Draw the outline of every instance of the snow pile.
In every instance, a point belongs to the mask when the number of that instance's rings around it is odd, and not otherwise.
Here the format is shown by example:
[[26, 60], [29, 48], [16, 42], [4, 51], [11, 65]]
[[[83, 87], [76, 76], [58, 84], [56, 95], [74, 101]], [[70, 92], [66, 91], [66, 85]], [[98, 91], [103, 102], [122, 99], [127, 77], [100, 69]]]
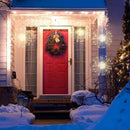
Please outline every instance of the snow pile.
[[[101, 105], [102, 103], [101, 102], [103, 102], [103, 99], [101, 97], [97, 96], [97, 99], [94, 93], [89, 93], [89, 94], [87, 94], [84, 98], [83, 102], [85, 105]], [[100, 102], [100, 101], [102, 101]]]
[[84, 130], [86, 130], [87, 126], [82, 124], [75, 124], [70, 123], [66, 124], [54, 125], [30, 125], [16, 126], [5, 128], [0, 128], [0, 130], [81, 130], [79, 129]]
[[83, 105], [76, 109], [71, 111], [70, 116], [71, 119], [73, 123], [83, 123], [87, 125], [87, 126], [91, 124], [98, 119], [103, 116], [103, 114], [107, 111], [108, 107], [104, 105], [90, 105], [92, 106]]
[[[30, 113], [28, 109], [22, 106], [10, 104], [7, 106], [3, 106], [3, 104], [0, 108], [0, 126], [1, 128], [4, 127], [14, 126], [19, 125], [23, 125], [32, 123], [34, 121], [35, 117], [32, 113]], [[21, 114], [21, 109], [22, 111], [22, 117]]]
[[114, 100], [111, 105], [110, 107], [103, 117], [92, 125], [92, 126], [89, 127], [88, 130], [93, 130], [91, 129], [98, 130], [130, 130], [130, 80], [129, 82], [118, 95]]
[[[4, 113], [2, 112], [7, 113], [21, 112], [21, 106], [20, 105], [8, 104], [8, 106], [4, 106], [3, 104], [0, 108], [0, 113]], [[23, 107], [22, 108], [22, 112], [29, 112], [29, 110], [27, 108]]]
[[[95, 105], [93, 104], [98, 105], [96, 104], [100, 105], [101, 105], [101, 103], [98, 99], [97, 101], [95, 94], [90, 92], [91, 91], [84, 90], [81, 90], [77, 91], [73, 93], [71, 98], [72, 102], [74, 102], [78, 104], [79, 105], [84, 105], [82, 104], [89, 105]], [[102, 101], [104, 100], [102, 99], [101, 98], [97, 96], [97, 98], [101, 100]]]
[[77, 91], [73, 93], [71, 98], [72, 102], [74, 102], [78, 104], [78, 105], [82, 105], [83, 103], [83, 102], [85, 95], [89, 94], [90, 92], [86, 90], [87, 91], [83, 90], [78, 90], [80, 91]]

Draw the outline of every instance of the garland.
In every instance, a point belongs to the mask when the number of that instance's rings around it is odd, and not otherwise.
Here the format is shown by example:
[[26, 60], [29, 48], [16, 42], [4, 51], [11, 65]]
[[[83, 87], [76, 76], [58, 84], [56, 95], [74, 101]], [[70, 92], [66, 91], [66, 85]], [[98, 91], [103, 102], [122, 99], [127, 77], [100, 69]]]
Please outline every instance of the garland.
[[64, 53], [66, 49], [67, 46], [66, 45], [64, 41], [64, 37], [59, 33], [58, 32], [54, 32], [50, 34], [47, 38], [48, 42], [47, 40], [46, 49], [46, 51], [50, 52], [49, 53], [49, 54], [54, 55], [60, 55]]

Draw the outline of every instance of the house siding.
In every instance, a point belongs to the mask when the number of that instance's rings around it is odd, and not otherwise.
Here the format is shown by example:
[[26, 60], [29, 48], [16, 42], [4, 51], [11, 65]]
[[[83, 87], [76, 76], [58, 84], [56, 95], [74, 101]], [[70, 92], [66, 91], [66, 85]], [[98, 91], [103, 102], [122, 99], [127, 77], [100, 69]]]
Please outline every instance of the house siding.
[[8, 85], [7, 82], [7, 44], [6, 46], [7, 40], [7, 30], [6, 32], [7, 28], [7, 15], [5, 11], [0, 11], [0, 15], [1, 13], [0, 18], [0, 86], [4, 86]]
[[107, 46], [107, 57], [111, 59], [112, 61], [115, 56], [116, 56], [117, 50], [119, 47], [121, 40], [123, 40], [122, 25], [122, 18], [124, 11], [124, 1], [126, 0], [107, 0], [108, 15], [109, 23], [108, 29], [111, 33], [112, 35], [112, 39], [110, 40], [112, 40], [111, 44]]

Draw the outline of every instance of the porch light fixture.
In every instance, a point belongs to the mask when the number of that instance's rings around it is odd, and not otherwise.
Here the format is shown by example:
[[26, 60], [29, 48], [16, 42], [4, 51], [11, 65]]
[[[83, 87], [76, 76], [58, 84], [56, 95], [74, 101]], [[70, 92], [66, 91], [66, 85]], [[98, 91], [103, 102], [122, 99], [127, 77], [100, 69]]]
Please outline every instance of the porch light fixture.
[[106, 36], [104, 34], [100, 34], [102, 35], [99, 35], [99, 41], [101, 42], [105, 42], [106, 40]]
[[105, 62], [101, 61], [101, 63], [100, 61], [98, 65], [100, 70], [102, 70], [106, 69], [106, 65]]
[[25, 41], [25, 34], [19, 34], [19, 40], [21, 41]]
[[84, 29], [80, 28], [79, 28], [76, 33], [77, 33], [78, 36], [83, 36], [85, 32]]

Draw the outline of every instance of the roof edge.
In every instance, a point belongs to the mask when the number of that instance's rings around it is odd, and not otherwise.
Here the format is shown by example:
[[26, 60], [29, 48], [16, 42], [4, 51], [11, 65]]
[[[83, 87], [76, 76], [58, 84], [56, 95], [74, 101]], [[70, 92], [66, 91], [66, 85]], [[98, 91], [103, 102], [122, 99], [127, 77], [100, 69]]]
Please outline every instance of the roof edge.
[[33, 10], [46, 11], [44, 10], [49, 11], [104, 11], [102, 10], [106, 11], [108, 9], [106, 8], [29, 8], [15, 7], [11, 7], [11, 10], [32, 10], [33, 12]]

